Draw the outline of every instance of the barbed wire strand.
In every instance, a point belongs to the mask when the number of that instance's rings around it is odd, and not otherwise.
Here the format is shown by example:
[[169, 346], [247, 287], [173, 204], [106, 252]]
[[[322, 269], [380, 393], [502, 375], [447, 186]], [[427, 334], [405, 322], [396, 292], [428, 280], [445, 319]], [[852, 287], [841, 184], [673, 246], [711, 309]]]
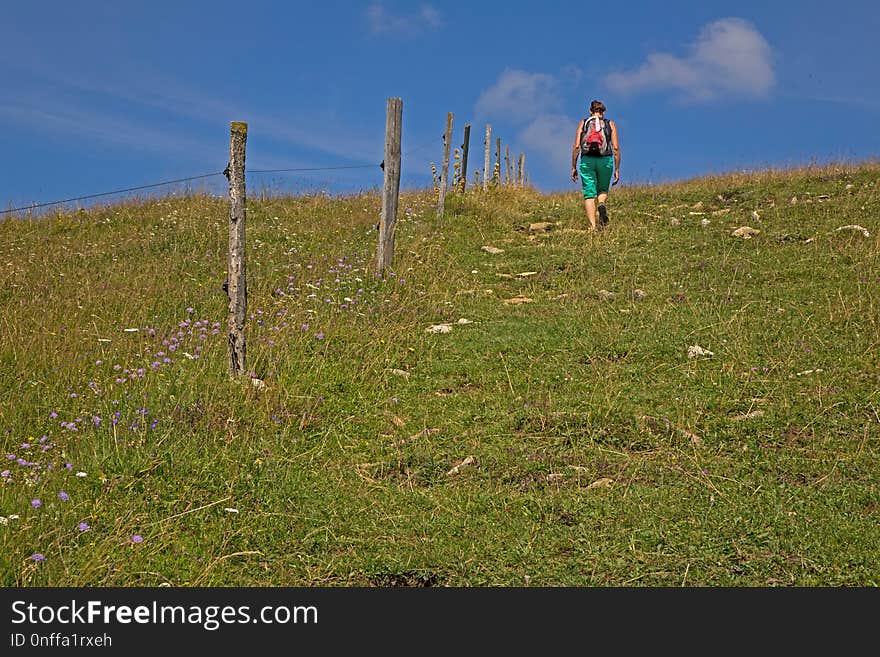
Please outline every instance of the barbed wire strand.
[[155, 183], [122, 189], [70, 198], [30, 205], [4, 210], [0, 210], [0, 214], [4, 214], [21, 211], [36, 209], [42, 207], [95, 198], [111, 195], [124, 193], [167, 185], [208, 178], [224, 174], [221, 170], [216, 172], [188, 177], [174, 180]]
[[[92, 194], [84, 195], [12, 208], [0, 210], [0, 215], [32, 210], [67, 203], [86, 200], [158, 187], [168, 185], [205, 179], [220, 175], [227, 175], [228, 169], [219, 171], [176, 179]], [[384, 168], [384, 161], [378, 165], [371, 164], [318, 167], [304, 167], [269, 169], [256, 169], [246, 170], [246, 173], [257, 174], [322, 171], [371, 168], [377, 166]], [[406, 152], [402, 157], [406, 157], [433, 144], [434, 139]]]
[[[427, 147], [428, 146], [435, 144], [435, 140], [433, 139], [424, 143], [420, 146], [411, 149], [402, 155], [402, 157], [406, 157]], [[443, 137], [441, 135], [441, 143]]]
[[246, 170], [245, 173], [258, 174], [288, 172], [300, 172], [323, 171], [333, 170], [352, 169], [372, 168], [382, 165], [371, 164], [369, 165], [357, 165], [343, 166], [321, 167], [286, 168], [282, 169], [256, 169]]
[[[9, 209], [0, 210], [0, 214], [31, 210], [43, 207], [142, 190], [167, 185], [209, 178], [221, 175], [225, 176], [228, 172], [228, 168], [224, 170], [177, 179], [93, 194], [74, 197]], [[83, 358], [95, 353], [102, 348], [100, 344], [86, 351], [78, 354], [70, 361], [63, 362], [48, 372], [44, 372], [39, 379], [26, 379], [17, 385], [0, 393], [0, 401], [4, 402], [11, 394], [20, 392], [28, 385], [33, 387], [41, 383], [40, 379], [56, 374], [63, 369], [74, 365]], [[323, 167], [307, 167], [276, 169], [253, 169], [245, 173], [257, 174], [354, 169], [371, 168], [376, 165], [358, 165]], [[400, 157], [406, 157], [433, 144], [434, 139], [406, 152]], [[384, 161], [378, 167], [383, 168]]]

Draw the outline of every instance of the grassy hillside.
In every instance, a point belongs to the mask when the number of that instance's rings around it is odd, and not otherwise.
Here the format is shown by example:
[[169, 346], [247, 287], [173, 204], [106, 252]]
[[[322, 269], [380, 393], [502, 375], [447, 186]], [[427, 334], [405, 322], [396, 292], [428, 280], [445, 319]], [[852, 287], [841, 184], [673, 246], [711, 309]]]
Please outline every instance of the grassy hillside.
[[[4, 585], [187, 586], [273, 585], [308, 586], [654, 586], [877, 585], [880, 580], [880, 258], [880, 165], [866, 164], [726, 176], [611, 192], [611, 228], [589, 235], [578, 193], [543, 195], [527, 189], [449, 194], [440, 220], [429, 192], [402, 195], [394, 272], [381, 281], [374, 273], [380, 199], [375, 193], [335, 199], [319, 196], [248, 201], [248, 369], [257, 382], [228, 378], [225, 279], [228, 209], [224, 200], [198, 195], [141, 201], [29, 220], [0, 221], [0, 425], [3, 459], [0, 489], [0, 580]], [[760, 230], [748, 239], [731, 234], [744, 225]]]

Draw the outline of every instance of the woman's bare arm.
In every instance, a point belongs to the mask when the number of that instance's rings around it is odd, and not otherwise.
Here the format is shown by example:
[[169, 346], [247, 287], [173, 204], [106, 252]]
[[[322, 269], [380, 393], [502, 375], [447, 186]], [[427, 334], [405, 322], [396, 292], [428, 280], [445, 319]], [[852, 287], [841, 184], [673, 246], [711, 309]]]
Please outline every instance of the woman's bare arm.
[[620, 171], [620, 159], [621, 159], [618, 135], [615, 122], [609, 120], [612, 132], [612, 148], [614, 160], [614, 181], [615, 185], [619, 181]]
[[583, 122], [580, 122], [577, 130], [574, 145], [572, 150], [571, 165], [572, 170], [571, 177], [574, 182], [576, 180], [577, 170], [577, 160], [578, 158], [583, 127]]

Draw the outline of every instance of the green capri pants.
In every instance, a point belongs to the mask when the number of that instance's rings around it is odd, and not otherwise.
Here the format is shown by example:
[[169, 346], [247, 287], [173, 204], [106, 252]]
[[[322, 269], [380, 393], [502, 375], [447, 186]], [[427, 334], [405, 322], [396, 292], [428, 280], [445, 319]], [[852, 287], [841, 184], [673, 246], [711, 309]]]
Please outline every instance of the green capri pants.
[[590, 156], [582, 156], [580, 159], [579, 170], [584, 198], [596, 198], [599, 194], [608, 193], [614, 168], [613, 155], [596, 157]]

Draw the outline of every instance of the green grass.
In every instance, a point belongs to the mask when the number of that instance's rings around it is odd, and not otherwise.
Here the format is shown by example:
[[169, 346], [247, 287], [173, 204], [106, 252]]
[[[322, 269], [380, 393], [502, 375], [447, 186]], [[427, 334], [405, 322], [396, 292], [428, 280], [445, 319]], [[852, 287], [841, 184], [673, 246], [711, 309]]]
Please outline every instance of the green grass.
[[[223, 200], [200, 195], [144, 200], [32, 219], [0, 221], [0, 419], [6, 475], [0, 483], [0, 581], [7, 586], [763, 586], [876, 586], [880, 580], [880, 362], [878, 358], [880, 167], [869, 163], [705, 178], [665, 186], [613, 190], [610, 230], [589, 235], [578, 194], [543, 195], [525, 188], [447, 194], [445, 217], [436, 219], [432, 193], [411, 191], [402, 195], [393, 276], [375, 277], [379, 195], [249, 199], [247, 229], [249, 306], [247, 367], [266, 387], [228, 378], [225, 294], [228, 207]], [[750, 240], [730, 235], [743, 224], [762, 231]], [[439, 322], [454, 325], [448, 334], [425, 332]], [[539, 221], [554, 222], [546, 234], [528, 230]], [[714, 355], [689, 359], [692, 344]], [[871, 235], [836, 227], [862, 225]], [[484, 244], [505, 250], [490, 256]]]

